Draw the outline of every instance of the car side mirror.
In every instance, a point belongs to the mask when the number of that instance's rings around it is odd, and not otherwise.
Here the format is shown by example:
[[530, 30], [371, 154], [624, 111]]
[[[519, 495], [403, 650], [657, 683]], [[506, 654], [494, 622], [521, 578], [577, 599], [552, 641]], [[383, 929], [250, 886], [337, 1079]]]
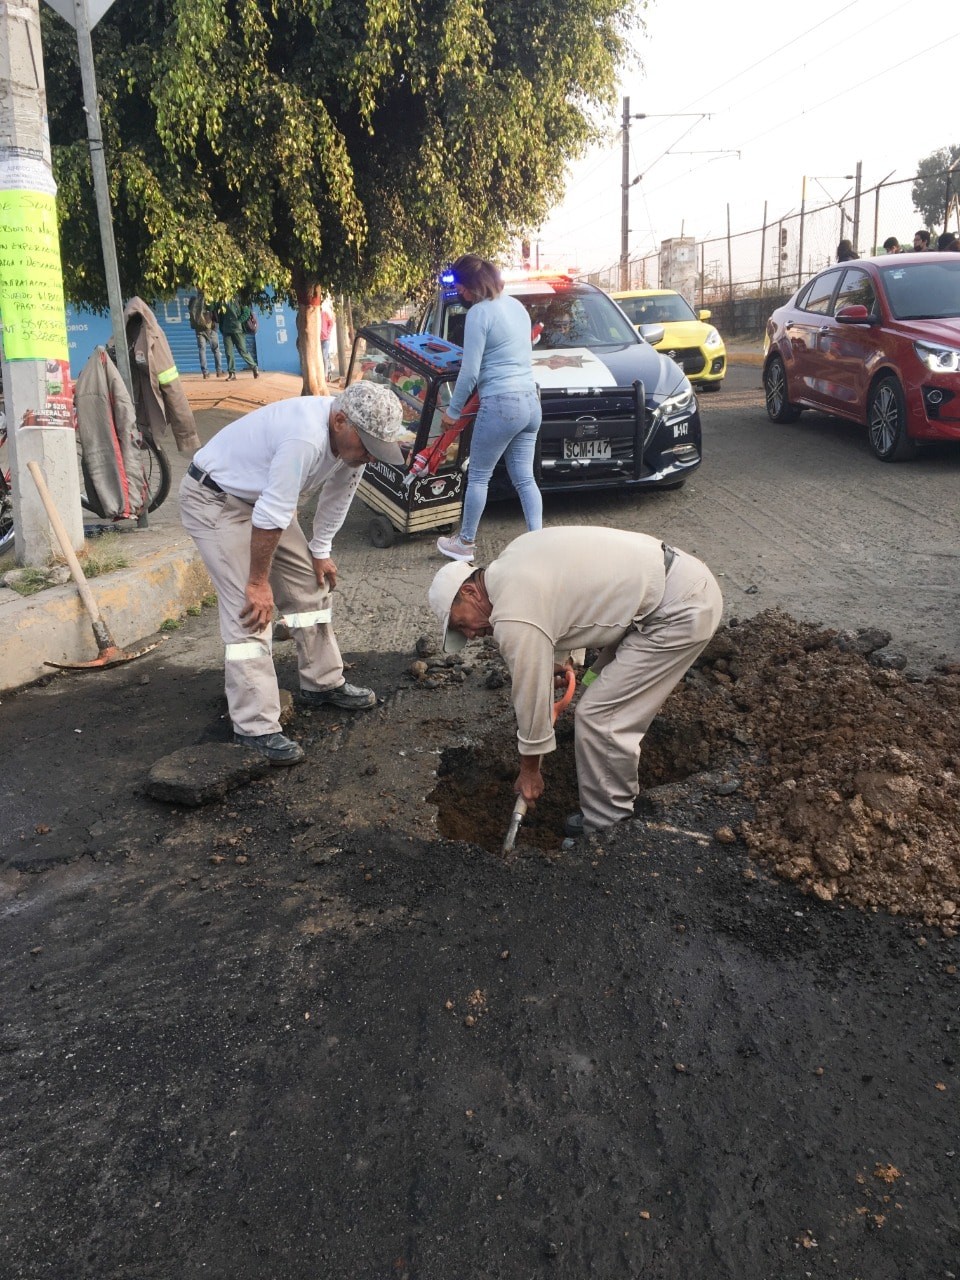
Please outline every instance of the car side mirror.
[[710, 319], [712, 314], [711, 310], [707, 309], [701, 309], [697, 312], [699, 321], [706, 321]]
[[654, 324], [650, 323], [637, 326], [639, 332], [642, 338], [651, 345], [655, 346], [663, 340], [665, 335], [665, 329], [663, 324]]
[[840, 324], [873, 324], [879, 322], [879, 317], [873, 316], [863, 304], [849, 304], [840, 308], [835, 314], [834, 319]]

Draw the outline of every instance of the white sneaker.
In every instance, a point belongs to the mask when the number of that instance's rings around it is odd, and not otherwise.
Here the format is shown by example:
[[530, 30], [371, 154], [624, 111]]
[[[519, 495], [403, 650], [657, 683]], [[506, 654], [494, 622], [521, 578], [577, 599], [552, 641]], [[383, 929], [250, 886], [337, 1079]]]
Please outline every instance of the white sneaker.
[[463, 541], [458, 534], [451, 537], [440, 537], [437, 542], [437, 549], [444, 555], [454, 560], [465, 562], [473, 561], [475, 557], [475, 544]]

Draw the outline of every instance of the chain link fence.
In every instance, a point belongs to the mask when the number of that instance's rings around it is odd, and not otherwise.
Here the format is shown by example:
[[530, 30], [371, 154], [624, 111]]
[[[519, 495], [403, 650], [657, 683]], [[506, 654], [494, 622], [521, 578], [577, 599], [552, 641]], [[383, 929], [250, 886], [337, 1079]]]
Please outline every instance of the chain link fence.
[[[862, 257], [883, 253], [882, 243], [893, 235], [905, 250], [912, 250], [915, 231], [923, 226], [923, 219], [913, 206], [912, 189], [916, 176], [846, 194], [838, 200], [793, 212], [753, 229], [695, 242], [696, 260], [695, 282], [691, 289], [681, 289], [693, 307], [709, 309], [718, 328], [728, 335], [759, 336], [771, 311], [787, 300], [805, 280], [837, 260], [839, 242], [848, 239]], [[676, 287], [661, 279], [661, 252], [629, 258], [627, 289]], [[951, 181], [960, 188], [960, 173], [953, 175], [946, 171], [932, 177], [944, 183], [946, 224], [960, 232], [960, 198], [949, 195]], [[588, 275], [589, 281], [611, 292], [622, 288], [620, 261]], [[936, 246], [937, 232], [946, 226], [931, 228], [931, 245]]]

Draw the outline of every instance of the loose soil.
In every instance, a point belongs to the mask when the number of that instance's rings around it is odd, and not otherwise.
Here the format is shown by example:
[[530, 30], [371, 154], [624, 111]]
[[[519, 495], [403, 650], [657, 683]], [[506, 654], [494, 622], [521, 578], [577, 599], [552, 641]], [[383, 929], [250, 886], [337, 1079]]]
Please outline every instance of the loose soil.
[[169, 809], [142, 795], [143, 777], [158, 755], [225, 737], [219, 671], [195, 668], [189, 630], [140, 662], [83, 680], [59, 677], [4, 702], [4, 1026], [0, 1036], [0, 1107], [7, 1123], [0, 1172], [0, 1274], [19, 1280], [152, 1277], [523, 1280], [529, 1277], [774, 1280], [790, 1277], [956, 1277], [960, 1240], [957, 1170], [958, 795], [960, 675], [952, 669], [913, 679], [876, 633], [840, 634], [769, 613], [724, 627], [665, 707], [644, 745], [638, 819], [562, 849], [558, 818], [576, 807], [570, 715], [559, 721], [560, 750], [547, 763], [548, 796], [524, 828], [512, 863], [497, 855], [513, 802], [514, 736], [505, 671], [489, 646], [453, 664], [429, 654], [357, 655], [354, 675], [380, 688], [385, 701], [370, 715], [300, 714], [289, 728], [307, 747], [309, 765], [272, 774], [199, 811]]

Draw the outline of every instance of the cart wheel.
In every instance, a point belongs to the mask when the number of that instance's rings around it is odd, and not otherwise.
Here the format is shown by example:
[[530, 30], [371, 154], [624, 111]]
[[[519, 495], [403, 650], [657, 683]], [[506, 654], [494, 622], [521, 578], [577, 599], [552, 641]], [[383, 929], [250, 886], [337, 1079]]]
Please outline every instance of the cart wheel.
[[397, 534], [395, 529], [388, 519], [378, 515], [371, 519], [368, 526], [369, 537], [373, 545], [378, 548], [386, 548], [391, 546], [396, 542]]

